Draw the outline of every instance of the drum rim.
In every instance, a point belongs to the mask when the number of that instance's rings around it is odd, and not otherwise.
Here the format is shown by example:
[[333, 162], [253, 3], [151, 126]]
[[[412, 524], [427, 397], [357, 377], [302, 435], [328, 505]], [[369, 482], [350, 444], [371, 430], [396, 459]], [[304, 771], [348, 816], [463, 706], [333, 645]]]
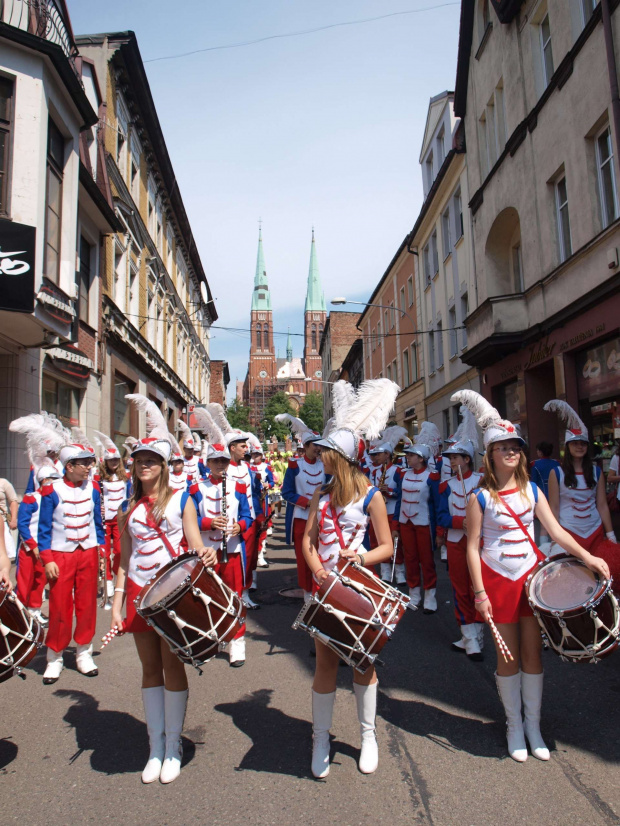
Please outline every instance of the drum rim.
[[590, 609], [594, 606], [599, 604], [604, 597], [611, 590], [612, 580], [599, 577], [599, 584], [595, 593], [585, 602], [579, 605], [563, 609], [553, 609], [545, 605], [541, 605], [534, 596], [533, 591], [535, 581], [543, 569], [555, 563], [568, 561], [572, 564], [581, 566], [589, 570], [583, 561], [569, 554], [561, 554], [540, 561], [528, 577], [525, 584], [528, 602], [533, 610], [553, 617], [566, 617], [579, 614]]
[[167, 573], [178, 565], [188, 561], [194, 557], [198, 559], [196, 550], [182, 554], [168, 563], [144, 585], [134, 601], [137, 612], [154, 611], [162, 610], [169, 602], [187, 589], [193, 586], [201, 571], [201, 567], [197, 565], [191, 573], [187, 575], [183, 581], [174, 589], [159, 601], [143, 607], [142, 603], [150, 591], [165, 572]]

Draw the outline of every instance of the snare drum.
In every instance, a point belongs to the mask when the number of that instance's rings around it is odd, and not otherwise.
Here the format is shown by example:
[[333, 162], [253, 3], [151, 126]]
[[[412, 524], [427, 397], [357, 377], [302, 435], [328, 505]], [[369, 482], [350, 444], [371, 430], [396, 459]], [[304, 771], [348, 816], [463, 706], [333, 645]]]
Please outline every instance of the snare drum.
[[370, 570], [344, 559], [329, 574], [313, 598], [305, 604], [293, 625], [294, 629], [301, 628], [333, 650], [342, 659], [362, 674], [376, 661], [379, 653], [391, 636], [405, 612], [409, 598], [374, 575]]
[[527, 579], [525, 586], [529, 603], [546, 639], [550, 646], [564, 660], [576, 662], [598, 662], [617, 648], [620, 629], [618, 602], [611, 589], [611, 580], [603, 579], [575, 557], [564, 555], [550, 558], [540, 563]]
[[212, 568], [206, 568], [195, 553], [191, 552], [180, 556], [163, 567], [142, 589], [134, 601], [138, 614], [164, 638], [173, 652], [185, 663], [190, 664], [200, 671], [200, 666], [212, 658], [233, 639], [244, 623], [246, 609], [238, 595], [225, 584]]
[[22, 668], [29, 663], [43, 644], [43, 630], [39, 622], [33, 618], [16, 596], [14, 592], [8, 593], [5, 588], [0, 586], [0, 682], [6, 681], [15, 674], [25, 678]]

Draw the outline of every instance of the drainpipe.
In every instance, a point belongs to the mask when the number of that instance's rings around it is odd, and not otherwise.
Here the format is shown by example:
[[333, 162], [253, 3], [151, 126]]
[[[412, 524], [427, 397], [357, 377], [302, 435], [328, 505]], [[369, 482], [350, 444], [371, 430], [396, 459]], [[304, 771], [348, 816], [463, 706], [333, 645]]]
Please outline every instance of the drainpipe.
[[612, 109], [615, 135], [616, 151], [616, 157], [620, 157], [620, 101], [617, 71], [610, 11], [609, 4], [609, 0], [601, 0], [602, 17], [608, 70], [610, 85]]

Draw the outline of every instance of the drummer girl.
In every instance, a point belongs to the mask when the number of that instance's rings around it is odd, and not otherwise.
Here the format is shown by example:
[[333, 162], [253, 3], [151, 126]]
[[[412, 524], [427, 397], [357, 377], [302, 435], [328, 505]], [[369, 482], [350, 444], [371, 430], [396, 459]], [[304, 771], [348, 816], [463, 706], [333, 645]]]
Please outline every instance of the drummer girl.
[[607, 564], [584, 550], [556, 521], [544, 495], [528, 478], [527, 462], [523, 449], [525, 443], [512, 423], [502, 420], [497, 411], [475, 391], [465, 390], [452, 395], [452, 401], [464, 403], [476, 416], [484, 434], [484, 476], [480, 487], [470, 496], [467, 508], [467, 558], [473, 586], [475, 606], [485, 621], [493, 620], [514, 658], [506, 663], [497, 648], [497, 686], [507, 719], [508, 754], [516, 761], [523, 762], [527, 759], [526, 737], [534, 756], [541, 760], [549, 760], [549, 753], [539, 729], [543, 687], [542, 644], [539, 627], [528, 604], [524, 585], [529, 574], [542, 557], [534, 542], [534, 517], [538, 518], [550, 537], [569, 553], [582, 560], [589, 568], [605, 577], [610, 576]]
[[[314, 578], [316, 591], [341, 559], [350, 559], [366, 568], [389, 560], [394, 552], [385, 502], [378, 488], [371, 486], [357, 466], [365, 443], [357, 435], [373, 426], [371, 437], [377, 435], [384, 427], [398, 389], [397, 385], [386, 379], [365, 382], [358, 391], [361, 398], [351, 403], [344, 415], [339, 415], [340, 387], [346, 382], [338, 382], [334, 391], [335, 429], [318, 442], [326, 473], [332, 477], [325, 486], [316, 490], [310, 502], [309, 513], [302, 544], [302, 551]], [[339, 659], [338, 654], [316, 639], [316, 663], [312, 694], [313, 746], [311, 769], [316, 779], [328, 776], [330, 747], [329, 732], [332, 722]], [[374, 772], [378, 764], [378, 750], [375, 731], [375, 723], [378, 683], [375, 670], [371, 665], [363, 675], [355, 670], [353, 685], [361, 731], [361, 751], [358, 766], [361, 772], [367, 774]], [[377, 541], [376, 547], [368, 553], [360, 551], [369, 521], [373, 527]]]
[[[121, 533], [121, 557], [112, 606], [112, 629], [132, 632], [142, 667], [142, 693], [151, 754], [142, 775], [143, 783], [151, 783], [159, 778], [162, 783], [172, 782], [180, 773], [182, 752], [180, 739], [187, 705], [188, 685], [183, 663], [172, 653], [167, 644], [135, 611], [134, 601], [141, 589], [158, 570], [178, 555], [184, 534], [190, 548], [196, 548], [205, 566], [211, 566], [217, 561], [214, 549], [202, 547], [195, 506], [188, 493], [181, 491], [173, 492], [168, 485], [168, 461], [171, 449], [165, 424], [151, 430], [150, 437], [137, 442], [132, 451], [132, 472], [133, 494], [119, 509], [119, 525]], [[121, 613], [125, 596], [127, 617], [124, 626]]]
[[588, 431], [573, 409], [565, 401], [553, 400], [545, 405], [544, 409], [556, 413], [567, 422], [564, 453], [561, 467], [554, 467], [549, 476], [549, 504], [557, 520], [583, 548], [607, 562], [614, 580], [614, 591], [619, 592], [620, 586], [620, 546], [617, 542], [607, 501], [604, 476], [600, 468], [593, 464], [590, 453]]

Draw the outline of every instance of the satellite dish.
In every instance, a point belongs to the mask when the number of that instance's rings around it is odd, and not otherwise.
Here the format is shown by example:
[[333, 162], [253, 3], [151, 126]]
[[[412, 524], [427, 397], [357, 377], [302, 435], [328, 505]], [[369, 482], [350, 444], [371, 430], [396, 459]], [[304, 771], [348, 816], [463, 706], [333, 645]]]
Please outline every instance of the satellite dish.
[[202, 298], [204, 303], [207, 304], [209, 303], [209, 298], [207, 288], [205, 283], [201, 281], [200, 286], [200, 290]]

